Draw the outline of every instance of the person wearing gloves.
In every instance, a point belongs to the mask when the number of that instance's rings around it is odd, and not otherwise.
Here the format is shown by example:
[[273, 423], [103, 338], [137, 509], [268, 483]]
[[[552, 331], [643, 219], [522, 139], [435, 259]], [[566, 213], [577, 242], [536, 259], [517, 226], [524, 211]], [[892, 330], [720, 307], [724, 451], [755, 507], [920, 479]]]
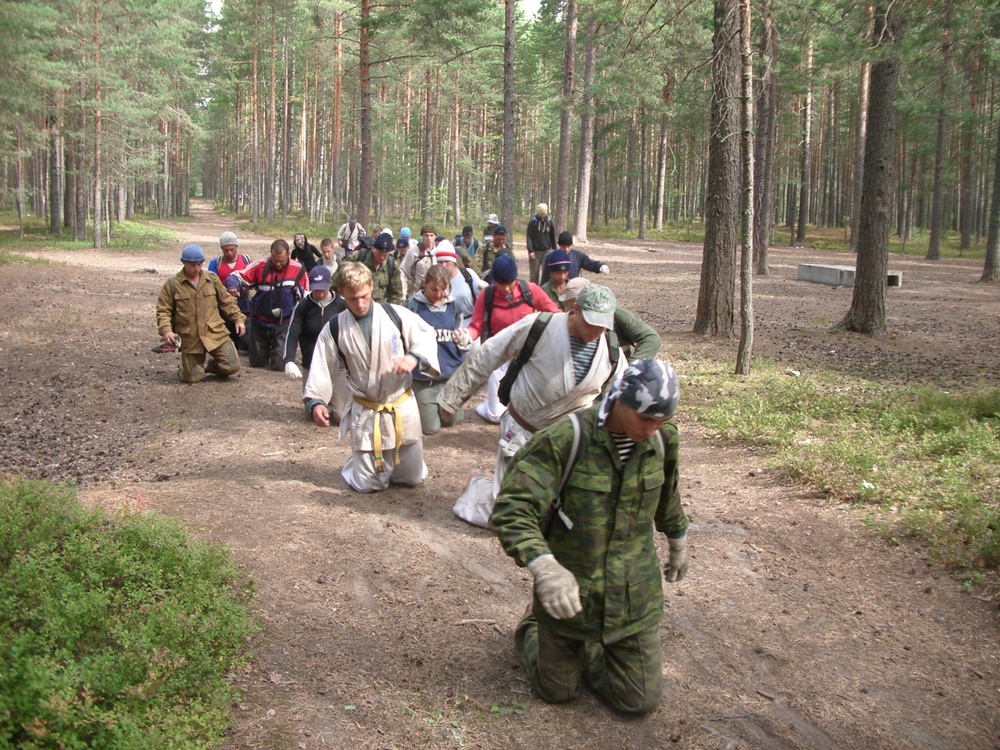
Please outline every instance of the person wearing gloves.
[[315, 344], [323, 328], [333, 316], [347, 308], [337, 293], [331, 291], [331, 270], [324, 266], [316, 266], [308, 275], [310, 293], [296, 304], [292, 314], [283, 349], [285, 374], [290, 380], [302, 379], [302, 372], [296, 364], [296, 349], [300, 349], [302, 365], [306, 370], [310, 368]]
[[317, 342], [303, 397], [307, 415], [320, 427], [330, 427], [330, 412], [336, 379], [342, 370], [346, 375], [351, 396], [341, 413], [340, 436], [350, 435], [351, 453], [340, 474], [351, 488], [362, 493], [382, 491], [392, 483], [414, 486], [426, 479], [419, 411], [411, 390], [413, 370], [436, 378], [439, 374], [436, 332], [416, 314], [400, 306], [372, 301], [372, 275], [368, 267], [361, 263], [345, 262], [340, 267], [337, 278], [337, 290], [348, 308], [324, 327]]
[[192, 244], [183, 248], [181, 256], [182, 270], [165, 282], [157, 299], [156, 308], [157, 327], [164, 346], [179, 348], [181, 355], [178, 376], [185, 383], [198, 383], [210, 373], [224, 378], [236, 374], [241, 368], [239, 356], [224, 320], [232, 322], [237, 337], [245, 333], [245, 317], [234, 298], [214, 273], [203, 270], [205, 255], [200, 245]]
[[[608, 265], [592, 259], [586, 254], [573, 248], [573, 235], [567, 231], [562, 231], [558, 237], [558, 249], [564, 252], [569, 256], [568, 279], [572, 280], [580, 276], [581, 269], [594, 273], [609, 274], [610, 270]], [[543, 285], [550, 279], [551, 268], [546, 264], [542, 269], [541, 281]]]
[[351, 217], [348, 222], [342, 225], [338, 231], [337, 238], [344, 252], [342, 256], [346, 259], [360, 247], [361, 241], [366, 235], [365, 228], [356, 222], [355, 218]]
[[688, 569], [687, 531], [689, 522], [680, 501], [678, 466], [678, 432], [672, 420], [679, 398], [678, 378], [669, 364], [651, 358], [633, 362], [602, 401], [536, 433], [508, 466], [490, 521], [506, 553], [534, 575], [534, 603], [515, 631], [515, 646], [537, 696], [556, 704], [578, 698], [585, 684], [620, 712], [645, 714], [655, 710], [662, 697], [662, 650], [659, 626], [665, 604], [653, 529], [666, 534], [670, 560], [662, 567], [667, 582], [681, 582]]

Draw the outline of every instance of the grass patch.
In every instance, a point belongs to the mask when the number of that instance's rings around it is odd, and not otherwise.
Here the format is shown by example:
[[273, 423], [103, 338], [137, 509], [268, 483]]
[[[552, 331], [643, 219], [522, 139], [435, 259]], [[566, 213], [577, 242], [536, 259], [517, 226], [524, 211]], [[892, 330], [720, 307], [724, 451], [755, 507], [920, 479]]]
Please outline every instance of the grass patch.
[[232, 695], [225, 674], [246, 661], [246, 642], [255, 627], [247, 615], [253, 586], [223, 548], [189, 541], [175, 522], [155, 516], [125, 514], [114, 517], [84, 510], [70, 490], [47, 483], [0, 478], [0, 747], [202, 748], [218, 746]]
[[[73, 240], [71, 230], [63, 229], [63, 236], [59, 237], [49, 234], [47, 220], [33, 216], [26, 216], [23, 238], [19, 236], [16, 213], [4, 212], [0, 214], [0, 248], [47, 250], [84, 250], [92, 248], [92, 224], [88, 230], [87, 239], [80, 241]], [[106, 236], [102, 235], [102, 248], [130, 252], [140, 252], [161, 247], [165, 244], [177, 242], [177, 233], [167, 228], [138, 221], [127, 221], [113, 224], [111, 240], [110, 244], [106, 241]]]
[[684, 410], [723, 440], [764, 448], [770, 465], [781, 474], [847, 501], [869, 505], [883, 513], [886, 532], [922, 539], [946, 562], [960, 567], [991, 568], [1000, 565], [1000, 388], [950, 393], [924, 386], [899, 387], [820, 371], [797, 377], [789, 376], [769, 361], [756, 360], [750, 377], [731, 376], [731, 365], [695, 360], [676, 363], [685, 376]]
[[38, 258], [27, 256], [17, 253], [13, 253], [4, 251], [0, 251], [0, 265], [23, 264], [48, 264], [50, 260], [42, 258]]

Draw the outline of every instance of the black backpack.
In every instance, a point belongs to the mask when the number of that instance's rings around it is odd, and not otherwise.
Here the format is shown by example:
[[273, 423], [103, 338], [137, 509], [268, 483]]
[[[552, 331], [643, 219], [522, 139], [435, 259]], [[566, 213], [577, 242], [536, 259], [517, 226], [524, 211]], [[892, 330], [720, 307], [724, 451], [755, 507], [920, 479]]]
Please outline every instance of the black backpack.
[[[484, 302], [484, 313], [483, 322], [480, 334], [481, 341], [484, 342], [491, 336], [490, 323], [493, 307], [496, 282], [491, 282], [487, 290]], [[533, 299], [529, 283], [519, 278], [518, 283], [521, 289], [522, 297], [514, 306], [518, 306], [525, 303], [533, 308]]]
[[[542, 334], [552, 318], [552, 313], [544, 312], [539, 314], [532, 324], [525, 342], [517, 356], [513, 359], [499, 385], [498, 394], [500, 402], [505, 406], [509, 403], [512, 387], [524, 365], [530, 359], [537, 344]], [[619, 340], [613, 330], [607, 330], [605, 334], [609, 351], [609, 358], [611, 365], [611, 372], [609, 379], [616, 373], [620, 356]]]
[[460, 265], [459, 269], [470, 290], [473, 303], [474, 304], [478, 295], [477, 287], [473, 280], [471, 273], [468, 269]]

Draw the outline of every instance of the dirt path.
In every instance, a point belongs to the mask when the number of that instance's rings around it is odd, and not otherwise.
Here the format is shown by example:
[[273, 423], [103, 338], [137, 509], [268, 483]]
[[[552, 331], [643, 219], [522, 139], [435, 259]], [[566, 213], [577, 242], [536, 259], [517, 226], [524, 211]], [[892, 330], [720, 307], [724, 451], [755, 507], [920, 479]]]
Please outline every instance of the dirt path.
[[[622, 719], [589, 695], [568, 706], [548, 706], [531, 697], [513, 649], [512, 630], [529, 597], [529, 576], [503, 555], [491, 534], [460, 522], [450, 511], [470, 469], [492, 467], [497, 429], [476, 420], [425, 441], [430, 477], [420, 488], [364, 496], [349, 492], [339, 475], [346, 447], [302, 418], [300, 387], [277, 373], [246, 369], [233, 381], [184, 386], [175, 379], [176, 357], [154, 354], [153, 302], [183, 243], [199, 241], [211, 257], [226, 226], [207, 206], [195, 204], [193, 222], [180, 224], [178, 248], [142, 255], [102, 252], [47, 254], [56, 265], [5, 267], [0, 320], [0, 469], [80, 481], [86, 502], [143, 507], [182, 518], [196, 535], [227, 544], [259, 583], [258, 613], [265, 626], [250, 667], [231, 677], [242, 693], [226, 748], [821, 748], [1000, 748], [1000, 609], [964, 592], [956, 580], [908, 545], [888, 547], [866, 529], [861, 511], [777, 482], [754, 453], [715, 446], [681, 411], [683, 499], [693, 520], [691, 572], [685, 582], [668, 588], [662, 629], [666, 693], [659, 711], [641, 720]], [[932, 266], [902, 257], [889, 263], [904, 270], [904, 286], [891, 295], [892, 337], [881, 343], [831, 336], [824, 329], [847, 309], [851, 292], [795, 282], [795, 263], [824, 252], [772, 249], [772, 276], [757, 281], [758, 351], [803, 370], [815, 363], [888, 377], [996, 381], [1000, 291], [975, 285], [977, 265], [955, 261]], [[688, 334], [696, 301], [700, 245], [616, 242], [590, 245], [587, 252], [612, 264], [611, 287], [664, 334], [666, 355], [683, 371], [687, 354], [726, 345], [700, 343]], [[263, 258], [270, 239], [240, 233], [242, 250]]]

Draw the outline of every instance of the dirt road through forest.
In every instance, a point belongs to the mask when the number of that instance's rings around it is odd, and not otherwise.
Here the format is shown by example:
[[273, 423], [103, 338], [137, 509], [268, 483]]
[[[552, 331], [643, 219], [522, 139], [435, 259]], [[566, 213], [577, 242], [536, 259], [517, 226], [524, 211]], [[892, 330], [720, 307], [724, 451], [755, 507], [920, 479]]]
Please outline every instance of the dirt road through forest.
[[[683, 381], [680, 414], [683, 500], [692, 520], [690, 574], [681, 584], [667, 585], [662, 628], [665, 693], [660, 709], [644, 719], [624, 719], [588, 694], [568, 706], [548, 706], [531, 696], [514, 652], [512, 632], [529, 598], [530, 576], [505, 557], [490, 532], [464, 524], [450, 511], [472, 468], [492, 469], [497, 429], [476, 419], [424, 441], [430, 476], [421, 487], [361, 496], [348, 490], [338, 473], [348, 451], [335, 434], [304, 421], [300, 386], [279, 373], [246, 368], [237, 378], [188, 386], [176, 380], [177, 355], [155, 355], [154, 297], [187, 242], [199, 241], [211, 258], [227, 220], [198, 202], [191, 221], [171, 224], [181, 237], [174, 248], [155, 252], [37, 252], [51, 264], [5, 266], [0, 296], [0, 443], [3, 470], [79, 481], [86, 503], [144, 508], [180, 518], [196, 536], [229, 545], [260, 585], [256, 610], [264, 626], [251, 666], [231, 676], [241, 694], [227, 748], [781, 748], [1000, 748], [1000, 613], [997, 602], [967, 594], [958, 580], [912, 545], [888, 546], [864, 524], [864, 511], [777, 480], [757, 452], [721, 447], [685, 416]], [[757, 350], [803, 372], [815, 366], [907, 380], [935, 379], [996, 384], [1000, 345], [1000, 288], [978, 285], [976, 263], [892, 258], [889, 266], [903, 271], [903, 287], [890, 291], [890, 337], [881, 343], [825, 332], [849, 307], [851, 291], [796, 282], [795, 266], [800, 261], [854, 262], [822, 251], [773, 248], [771, 276], [756, 278]], [[664, 335], [664, 354], [683, 374], [686, 353], [733, 349], [733, 342], [707, 343], [691, 337], [702, 247], [660, 241], [592, 243], [585, 251], [613, 267], [607, 284]], [[271, 239], [239, 232], [242, 251], [263, 258]]]

